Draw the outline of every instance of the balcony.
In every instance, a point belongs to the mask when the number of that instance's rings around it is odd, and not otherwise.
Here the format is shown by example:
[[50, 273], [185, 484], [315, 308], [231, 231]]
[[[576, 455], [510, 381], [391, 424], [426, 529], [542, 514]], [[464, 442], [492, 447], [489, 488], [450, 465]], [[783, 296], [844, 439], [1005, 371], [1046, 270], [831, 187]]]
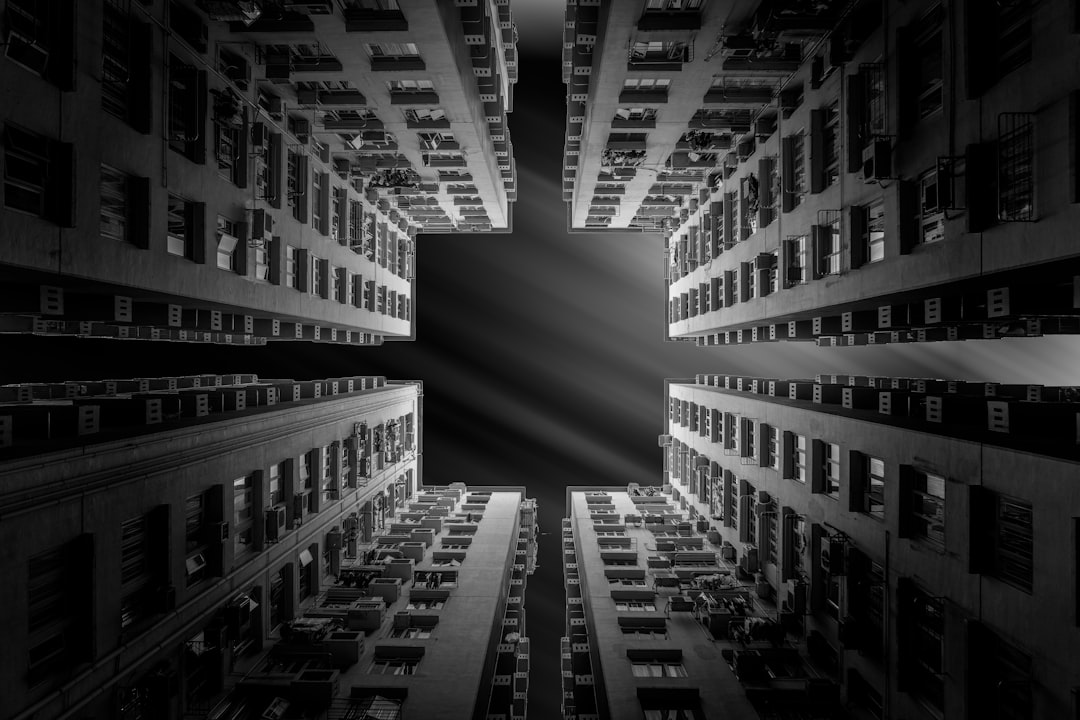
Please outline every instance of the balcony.
[[404, 14], [399, 10], [388, 10], [366, 9], [354, 6], [346, 8], [342, 11], [345, 19], [346, 32], [372, 32], [397, 31], [406, 31], [410, 28]]

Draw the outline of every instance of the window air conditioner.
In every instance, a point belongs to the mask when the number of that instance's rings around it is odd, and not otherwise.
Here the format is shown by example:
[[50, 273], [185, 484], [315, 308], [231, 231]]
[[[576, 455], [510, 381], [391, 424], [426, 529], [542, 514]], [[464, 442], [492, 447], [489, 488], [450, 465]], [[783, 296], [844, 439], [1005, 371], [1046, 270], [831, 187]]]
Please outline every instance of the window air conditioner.
[[742, 572], [748, 575], [756, 573], [758, 569], [758, 551], [755, 545], [749, 544], [743, 544], [742, 553], [739, 560], [739, 567]]
[[766, 506], [771, 504], [772, 498], [769, 492], [762, 490], [757, 492], [757, 498], [756, 502], [758, 506]]
[[277, 505], [266, 510], [266, 536], [268, 541], [277, 542], [284, 535], [286, 523], [286, 513], [284, 505]]
[[666, 447], [671, 445], [672, 440], [672, 436], [667, 434], [663, 434], [658, 436], [658, 447]]
[[294, 520], [299, 524], [308, 513], [310, 491], [295, 495], [293, 499], [294, 505]]
[[892, 174], [891, 163], [891, 147], [888, 139], [872, 139], [863, 149], [862, 173], [865, 183], [889, 178]]
[[211, 544], [223, 544], [229, 539], [229, 523], [225, 521], [207, 523], [205, 530], [207, 542]]

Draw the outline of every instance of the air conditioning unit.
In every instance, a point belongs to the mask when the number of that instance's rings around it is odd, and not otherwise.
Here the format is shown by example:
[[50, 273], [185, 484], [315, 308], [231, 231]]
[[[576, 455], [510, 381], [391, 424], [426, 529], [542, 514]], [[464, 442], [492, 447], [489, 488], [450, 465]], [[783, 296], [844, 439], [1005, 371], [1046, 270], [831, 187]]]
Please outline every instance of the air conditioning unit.
[[[291, 59], [287, 53], [275, 53], [267, 55], [266, 68], [266, 79], [276, 83], [289, 83], [292, 70]], [[274, 114], [272, 107], [269, 113]], [[281, 98], [276, 98], [279, 102]]]
[[268, 107], [267, 111], [271, 117], [279, 121], [284, 119], [285, 106], [282, 98], [276, 96], [268, 98]]
[[296, 118], [294, 124], [294, 133], [298, 140], [305, 143], [309, 140], [311, 129], [310, 121], [305, 118]]
[[757, 493], [756, 505], [761, 506], [767, 506], [771, 504], [772, 498], [769, 492], [762, 490]]
[[672, 440], [672, 436], [667, 434], [663, 434], [658, 436], [658, 447], [666, 447], [671, 445]]
[[286, 526], [286, 510], [284, 505], [278, 505], [266, 510], [266, 537], [268, 541], [277, 542], [284, 535]]
[[877, 181], [891, 177], [892, 173], [891, 164], [891, 145], [887, 139], [873, 139], [863, 149], [863, 157], [862, 168], [863, 178], [865, 182]]
[[257, 245], [268, 242], [271, 239], [273, 230], [273, 217], [267, 210], [257, 209], [252, 212], [252, 217], [250, 233], [250, 240]]

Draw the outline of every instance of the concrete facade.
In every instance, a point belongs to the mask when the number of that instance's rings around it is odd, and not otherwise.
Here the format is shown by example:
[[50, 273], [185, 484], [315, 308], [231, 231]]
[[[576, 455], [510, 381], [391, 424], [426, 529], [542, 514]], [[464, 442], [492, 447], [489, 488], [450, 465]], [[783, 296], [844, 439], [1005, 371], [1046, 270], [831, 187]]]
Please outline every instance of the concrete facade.
[[1075, 403], [1058, 401], [1055, 388], [1000, 386], [915, 379], [835, 377], [788, 381], [710, 375], [668, 382], [666, 430], [660, 439], [665, 458], [665, 493], [721, 547], [721, 552], [784, 626], [787, 642], [803, 649], [821, 675], [837, 683], [851, 717], [962, 717], [987, 713], [1019, 718], [1065, 717], [1075, 711], [1073, 692], [1080, 669], [1073, 651], [1077, 624], [1074, 543], [1078, 509], [1070, 484], [1078, 475]]
[[0, 68], [0, 122], [4, 127], [0, 269], [13, 287], [2, 308], [9, 315], [0, 331], [73, 334], [256, 344], [279, 338], [363, 345], [413, 337], [416, 234], [509, 230], [516, 178], [506, 121], [517, 76], [516, 33], [507, 2], [438, 3], [428, 0], [375, 3], [314, 3], [154, 2], [131, 6], [103, 1], [52, 11], [34, 4], [12, 4]]
[[[189, 389], [151, 392], [158, 399], [177, 398], [181, 413], [141, 427], [136, 421], [102, 423], [96, 431], [34, 443], [32, 409], [49, 413], [45, 426], [61, 426], [61, 409], [75, 403], [114, 418], [141, 398], [122, 387], [109, 395], [91, 386], [77, 400], [49, 396], [64, 384], [6, 386], [4, 394], [32, 392], [36, 400], [6, 398], [0, 413], [10, 444], [1, 461], [5, 585], [0, 593], [11, 627], [0, 670], [4, 688], [0, 711], [5, 717], [71, 717], [180, 718], [185, 712], [206, 715], [239, 662], [268, 648], [286, 623], [311, 607], [346, 551], [366, 548], [419, 491], [422, 469], [422, 391], [419, 384], [358, 377], [299, 383], [238, 376], [192, 378], [152, 378]], [[266, 388], [276, 384], [297, 392], [265, 401]], [[237, 395], [260, 395], [264, 401], [237, 408]], [[200, 405], [200, 395], [211, 410], [201, 415], [186, 410]], [[92, 430], [93, 412], [77, 421]]]

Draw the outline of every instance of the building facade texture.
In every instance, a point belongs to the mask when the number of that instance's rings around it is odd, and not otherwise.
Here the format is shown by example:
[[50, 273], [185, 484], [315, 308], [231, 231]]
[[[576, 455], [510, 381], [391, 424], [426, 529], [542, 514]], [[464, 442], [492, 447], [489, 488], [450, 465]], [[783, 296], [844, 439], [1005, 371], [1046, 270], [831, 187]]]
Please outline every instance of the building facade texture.
[[[790, 381], [712, 375], [668, 383], [666, 431], [660, 439], [665, 453], [665, 493], [704, 531], [731, 571], [753, 589], [754, 600], [784, 629], [780, 636], [803, 652], [818, 675], [834, 682], [853, 717], [889, 718], [991, 716], [1018, 718], [1067, 717], [1075, 712], [1077, 606], [1075, 538], [1078, 510], [1070, 484], [1078, 475], [1077, 407], [1069, 389], [893, 378], [835, 377]], [[735, 668], [751, 697], [755, 675], [744, 675]]]
[[571, 229], [658, 230], [667, 236], [663, 273], [667, 283], [667, 336], [707, 345], [798, 339], [834, 346], [1078, 332], [1077, 256], [1069, 229], [1077, 224], [1077, 88], [1067, 68], [1076, 56], [1077, 13], [1072, 2], [898, 2], [864, 1], [863, 2], [570, 2], [564, 34], [564, 77], [569, 85], [564, 191]]
[[[0, 598], [11, 624], [7, 648], [0, 663], [3, 717], [176, 718], [193, 711], [204, 715], [240, 665], [263, 652], [315, 603], [345, 557], [370, 547], [417, 494], [421, 482], [422, 396], [420, 385], [367, 377], [298, 382], [233, 375], [111, 381], [111, 388], [69, 383], [5, 386], [0, 423], [6, 443], [0, 461], [5, 581]], [[124, 386], [129, 382], [163, 386], [140, 393]], [[316, 702], [299, 692], [293, 703]]]
[[160, 0], [132, 5], [105, 0], [84, 4], [11, 1], [4, 6], [4, 56], [0, 61], [0, 122], [3, 130], [0, 270], [12, 285], [4, 300], [4, 331], [256, 344], [279, 338], [366, 345], [413, 335], [416, 234], [508, 230], [516, 179], [506, 121], [517, 76], [516, 33], [507, 1], [265, 2]]

